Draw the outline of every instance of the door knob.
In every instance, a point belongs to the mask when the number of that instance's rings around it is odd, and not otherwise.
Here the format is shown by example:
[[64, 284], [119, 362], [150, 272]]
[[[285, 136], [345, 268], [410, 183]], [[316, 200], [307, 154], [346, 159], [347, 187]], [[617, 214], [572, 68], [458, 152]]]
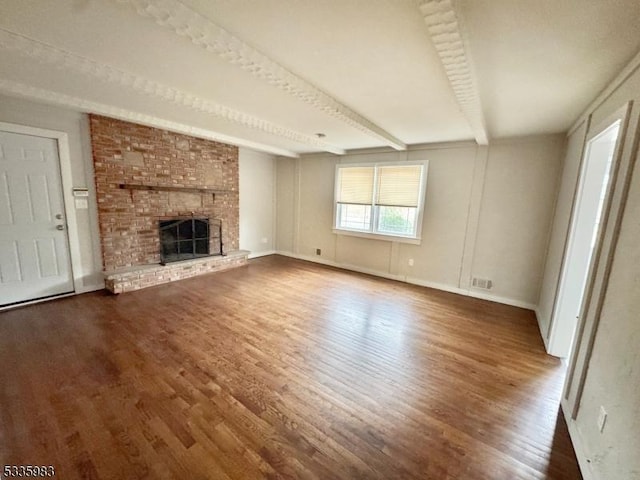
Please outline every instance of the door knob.
[[56, 225], [56, 229], [61, 231], [65, 229], [64, 225]]

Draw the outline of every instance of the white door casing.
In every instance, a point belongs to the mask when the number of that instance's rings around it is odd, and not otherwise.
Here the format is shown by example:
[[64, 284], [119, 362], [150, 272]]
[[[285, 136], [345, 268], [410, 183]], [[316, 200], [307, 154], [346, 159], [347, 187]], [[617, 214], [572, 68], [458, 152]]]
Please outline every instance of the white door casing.
[[601, 227], [596, 244], [595, 257], [590, 269], [579, 319], [578, 326], [568, 367], [562, 403], [563, 409], [567, 418], [576, 419], [579, 409], [599, 325], [600, 315], [605, 301], [608, 284], [626, 201], [632, 177], [634, 162], [637, 155], [638, 113], [634, 108], [634, 102], [630, 101], [601, 122], [596, 128], [591, 128], [587, 141], [591, 141], [618, 119], [621, 126], [611, 168], [611, 176], [600, 223]]
[[74, 287], [70, 255], [57, 140], [53, 138], [4, 131], [0, 131], [0, 306], [73, 292]]
[[590, 139], [587, 143], [580, 173], [580, 177], [565, 256], [565, 260], [561, 273], [553, 317], [549, 335], [549, 354], [561, 357], [568, 357], [572, 346], [584, 293], [592, 260], [609, 179], [611, 165], [617, 143], [621, 121], [617, 120], [605, 129]]

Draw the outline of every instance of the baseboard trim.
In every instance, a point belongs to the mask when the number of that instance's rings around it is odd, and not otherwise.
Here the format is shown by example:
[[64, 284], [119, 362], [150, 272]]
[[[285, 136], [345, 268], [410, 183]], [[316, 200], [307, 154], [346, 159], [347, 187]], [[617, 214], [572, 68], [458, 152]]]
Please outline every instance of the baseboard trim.
[[275, 254], [292, 258], [297, 258], [293, 253], [288, 251], [277, 250], [276, 249]]
[[464, 289], [457, 287], [435, 282], [428, 281], [414, 277], [406, 277], [406, 283], [425, 287], [447, 292], [452, 293], [468, 296], [468, 291]]
[[248, 259], [258, 258], [264, 256], [272, 255], [277, 253], [276, 250], [270, 250], [266, 251], [258, 252], [253, 252], [248, 255]]
[[76, 294], [81, 294], [88, 293], [105, 289], [105, 285], [103, 281], [102, 283], [99, 284], [87, 285], [76, 288]]
[[535, 311], [536, 305], [531, 303], [521, 301], [499, 296], [469, 290], [465, 295], [476, 298], [490, 301], [503, 304], [521, 308], [529, 310]]
[[106, 289], [103, 281], [102, 283], [77, 287], [74, 292], [46, 297], [32, 300], [30, 300], [5, 306], [0, 306], [0, 312], [36, 304], [83, 294]]
[[571, 412], [565, 407], [565, 403], [563, 399], [561, 406], [568, 429], [570, 437], [583, 478], [583, 480], [596, 480], [596, 476], [593, 471], [589, 462], [590, 457], [584, 441], [578, 429], [575, 421], [571, 417]]
[[298, 259], [321, 264], [333, 267], [365, 274], [398, 281], [403, 281], [403, 277], [371, 269], [365, 268], [350, 264], [342, 264], [334, 261], [312, 256], [300, 255], [291, 256]]
[[77, 292], [71, 292], [64, 294], [49, 296], [42, 298], [15, 303], [8, 305], [0, 306], [0, 312], [5, 311], [11, 310], [28, 306], [46, 302], [65, 298], [74, 296], [78, 294]]
[[541, 315], [539, 310], [537, 306], [534, 310], [534, 311], [538, 325], [540, 334], [543, 341], [545, 347], [545, 351], [549, 354], [549, 346], [548, 339], [544, 333], [544, 331], [543, 327], [541, 323]]
[[531, 310], [535, 311], [536, 305], [499, 296], [492, 295], [460, 288], [455, 286], [428, 281], [414, 277], [401, 276], [348, 264], [344, 264], [319, 257], [303, 255], [277, 250], [275, 254], [289, 257], [325, 265], [346, 270], [367, 274], [379, 277], [430, 288], [471, 297]]

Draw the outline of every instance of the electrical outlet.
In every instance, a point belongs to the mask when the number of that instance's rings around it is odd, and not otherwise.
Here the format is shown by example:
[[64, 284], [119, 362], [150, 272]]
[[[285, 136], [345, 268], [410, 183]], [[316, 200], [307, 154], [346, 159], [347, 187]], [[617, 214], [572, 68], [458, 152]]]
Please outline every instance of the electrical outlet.
[[321, 255], [321, 250], [322, 249], [318, 248], [316, 250], [316, 255]]
[[599, 430], [602, 433], [604, 429], [606, 423], [607, 415], [608, 415], [606, 411], [603, 406], [600, 406], [600, 409], [598, 418], [598, 422], [597, 422]]
[[408, 265], [411, 267], [415, 266], [414, 265], [414, 258], [413, 260], [412, 258], [408, 260]]

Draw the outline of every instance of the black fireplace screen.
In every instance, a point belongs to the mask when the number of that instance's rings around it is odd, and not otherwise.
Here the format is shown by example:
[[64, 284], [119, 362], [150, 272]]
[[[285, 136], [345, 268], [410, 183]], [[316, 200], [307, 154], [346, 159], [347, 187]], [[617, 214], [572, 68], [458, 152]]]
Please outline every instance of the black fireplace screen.
[[213, 255], [222, 254], [221, 225], [220, 220], [211, 220], [204, 218], [186, 217], [188, 218], [176, 218], [159, 221], [161, 264]]

